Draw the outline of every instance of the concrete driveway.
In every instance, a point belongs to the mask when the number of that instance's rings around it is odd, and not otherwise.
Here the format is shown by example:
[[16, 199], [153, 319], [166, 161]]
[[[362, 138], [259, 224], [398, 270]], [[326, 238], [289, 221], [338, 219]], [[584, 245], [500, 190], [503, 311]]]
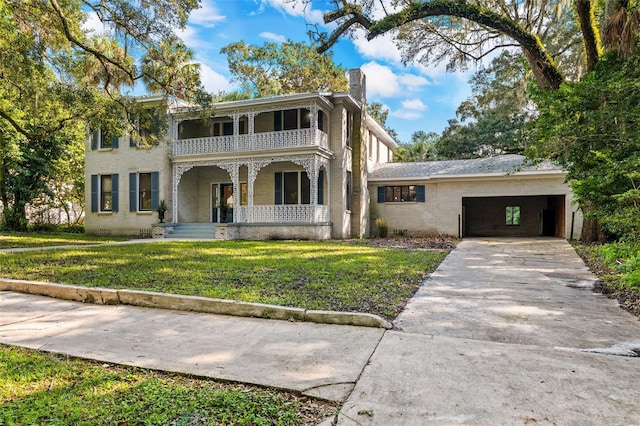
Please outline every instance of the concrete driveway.
[[395, 322], [396, 330], [385, 333], [339, 416], [339, 425], [514, 424], [627, 425], [640, 423], [640, 339], [640, 321], [618, 307], [615, 302], [589, 290], [595, 279], [569, 244], [562, 239], [465, 239], [446, 259], [425, 283]]

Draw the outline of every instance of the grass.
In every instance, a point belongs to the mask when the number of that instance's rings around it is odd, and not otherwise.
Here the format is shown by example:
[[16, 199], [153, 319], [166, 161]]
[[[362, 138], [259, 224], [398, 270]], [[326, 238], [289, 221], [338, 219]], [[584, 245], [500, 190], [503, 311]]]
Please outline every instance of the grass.
[[83, 234], [66, 233], [62, 232], [50, 233], [43, 233], [27, 232], [23, 233], [13, 232], [4, 232], [0, 234], [0, 249], [15, 248], [21, 248], [40, 247], [66, 245], [92, 244], [116, 241], [123, 241], [127, 238], [115, 237], [102, 237]]
[[640, 318], [640, 245], [620, 241], [601, 245], [594, 245], [574, 244], [574, 246], [593, 272], [599, 276], [600, 281], [595, 288], [609, 297], [617, 299], [621, 307]]
[[415, 292], [427, 273], [435, 269], [446, 255], [447, 251], [417, 249], [409, 250], [373, 247], [363, 244], [343, 242], [239, 241], [213, 241], [209, 242], [172, 242], [92, 247], [65, 250], [0, 253], [0, 276], [9, 278], [35, 280], [96, 287], [122, 288], [191, 295], [314, 309], [367, 312], [392, 319], [401, 311], [408, 298]]
[[0, 425], [120, 425], [124, 426], [161, 424], [166, 425], [290, 425], [313, 424], [336, 413], [335, 404], [315, 400], [290, 393], [250, 386], [226, 383], [174, 374], [167, 374], [136, 368], [105, 364], [13, 347], [0, 345]]

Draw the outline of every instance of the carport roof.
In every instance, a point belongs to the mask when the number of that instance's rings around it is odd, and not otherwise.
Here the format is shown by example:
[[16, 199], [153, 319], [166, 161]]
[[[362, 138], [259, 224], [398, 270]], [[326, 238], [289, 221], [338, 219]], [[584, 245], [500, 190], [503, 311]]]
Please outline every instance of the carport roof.
[[527, 164], [525, 156], [512, 154], [478, 159], [420, 162], [388, 163], [377, 164], [369, 176], [369, 180], [403, 179], [418, 178], [425, 179], [455, 177], [471, 177], [504, 175], [518, 173], [562, 173], [563, 169], [547, 160], [537, 164]]

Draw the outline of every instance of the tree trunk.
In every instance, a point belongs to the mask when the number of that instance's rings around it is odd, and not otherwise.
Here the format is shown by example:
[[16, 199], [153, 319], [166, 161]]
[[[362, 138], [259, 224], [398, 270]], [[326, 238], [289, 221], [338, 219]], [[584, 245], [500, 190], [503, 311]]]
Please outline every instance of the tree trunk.
[[591, 0], [577, 0], [575, 1], [577, 13], [579, 20], [587, 58], [587, 73], [593, 70], [599, 58], [600, 52], [601, 50], [599, 38], [596, 34], [597, 30], [595, 22], [595, 16]]

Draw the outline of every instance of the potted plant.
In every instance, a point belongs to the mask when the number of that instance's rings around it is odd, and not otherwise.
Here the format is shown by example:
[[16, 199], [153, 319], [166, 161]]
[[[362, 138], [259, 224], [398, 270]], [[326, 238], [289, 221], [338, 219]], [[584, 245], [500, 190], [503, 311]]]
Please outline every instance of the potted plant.
[[168, 209], [165, 200], [160, 200], [160, 201], [156, 209], [158, 213], [159, 222], [164, 224], [164, 219], [165, 213]]

